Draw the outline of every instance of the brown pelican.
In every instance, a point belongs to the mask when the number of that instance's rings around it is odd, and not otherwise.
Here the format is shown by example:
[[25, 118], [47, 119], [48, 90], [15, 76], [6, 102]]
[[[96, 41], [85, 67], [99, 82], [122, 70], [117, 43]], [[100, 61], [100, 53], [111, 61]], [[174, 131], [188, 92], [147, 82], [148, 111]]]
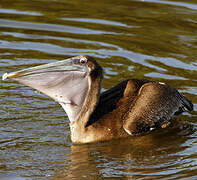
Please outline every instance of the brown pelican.
[[174, 88], [164, 83], [147, 80], [130, 79], [126, 80], [106, 91], [102, 93], [100, 93], [102, 79], [103, 79], [103, 70], [95, 60], [88, 56], [77, 56], [65, 60], [38, 66], [15, 72], [4, 74], [2, 79], [11, 78], [21, 83], [36, 89], [52, 98], [60, 104], [66, 112], [70, 121], [71, 139], [73, 143], [87, 143], [107, 140], [143, 134], [151, 131], [157, 128], [163, 128], [169, 125], [173, 115], [178, 114], [186, 110], [192, 111], [193, 107], [192, 102], [182, 95]]

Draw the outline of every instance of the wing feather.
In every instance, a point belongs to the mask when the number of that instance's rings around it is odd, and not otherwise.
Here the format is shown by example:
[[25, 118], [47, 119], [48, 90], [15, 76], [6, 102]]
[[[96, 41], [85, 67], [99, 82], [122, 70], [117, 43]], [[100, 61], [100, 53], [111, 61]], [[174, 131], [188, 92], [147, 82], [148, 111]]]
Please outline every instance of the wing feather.
[[163, 83], [151, 82], [148, 83], [145, 83], [139, 90], [137, 95], [131, 105], [128, 112], [124, 115], [124, 120], [123, 127], [127, 133], [134, 135], [148, 132], [165, 124], [169, 123], [169, 122], [174, 114], [184, 108], [186, 108], [191, 111], [193, 107], [191, 101], [188, 100], [183, 96], [175, 89]]

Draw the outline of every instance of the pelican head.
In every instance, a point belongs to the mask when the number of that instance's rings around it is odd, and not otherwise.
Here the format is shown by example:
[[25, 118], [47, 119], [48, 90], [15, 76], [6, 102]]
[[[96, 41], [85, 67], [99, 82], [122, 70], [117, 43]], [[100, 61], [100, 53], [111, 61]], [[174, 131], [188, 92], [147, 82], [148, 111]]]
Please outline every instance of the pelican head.
[[88, 95], [92, 81], [98, 77], [102, 80], [102, 69], [95, 60], [88, 56], [84, 56], [80, 55], [80, 56], [73, 57], [68, 59], [52, 63], [42, 65], [22, 70], [10, 73], [6, 73], [3, 75], [3, 79], [10, 78], [15, 80], [23, 84], [31, 87], [45, 94], [53, 99], [61, 105], [66, 112], [70, 121], [75, 122], [78, 118]]

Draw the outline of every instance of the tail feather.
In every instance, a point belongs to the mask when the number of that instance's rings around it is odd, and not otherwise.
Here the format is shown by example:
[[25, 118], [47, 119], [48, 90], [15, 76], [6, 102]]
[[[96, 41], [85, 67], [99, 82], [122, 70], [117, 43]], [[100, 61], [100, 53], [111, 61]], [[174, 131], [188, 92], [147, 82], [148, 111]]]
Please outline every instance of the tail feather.
[[188, 111], [192, 111], [193, 110], [193, 106], [192, 101], [188, 100], [188, 99], [181, 95], [181, 100], [183, 107], [184, 109], [185, 107]]
[[181, 105], [177, 111], [176, 110], [175, 115], [177, 115], [187, 110], [190, 111], [194, 110], [193, 109], [193, 106], [192, 101], [188, 100], [187, 98], [180, 94]]

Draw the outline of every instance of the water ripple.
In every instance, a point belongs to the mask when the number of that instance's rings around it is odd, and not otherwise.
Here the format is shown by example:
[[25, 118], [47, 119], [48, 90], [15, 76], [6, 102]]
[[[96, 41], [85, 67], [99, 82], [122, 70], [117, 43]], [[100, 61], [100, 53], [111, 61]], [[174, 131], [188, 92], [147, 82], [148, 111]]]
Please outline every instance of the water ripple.
[[63, 25], [50, 24], [44, 23], [36, 23], [21, 21], [17, 21], [2, 19], [0, 19], [0, 27], [6, 27], [13, 28], [26, 29], [37, 30], [48, 31], [61, 32], [65, 32], [73, 34], [99, 34], [97, 35], [106, 34], [117, 34], [119, 33], [112, 32], [100, 31], [96, 30], [92, 30], [84, 28], [80, 28], [71, 26]]
[[61, 18], [62, 20], [71, 21], [84, 22], [88, 23], [92, 23], [104, 25], [108, 25], [109, 27], [109, 25], [116, 26], [131, 28], [136, 28], [139, 26], [133, 26], [121, 23], [121, 22], [110, 21], [106, 20], [98, 19], [82, 18]]
[[25, 15], [40, 16], [42, 16], [42, 14], [37, 12], [25, 11], [20, 11], [22, 10], [18, 11], [20, 10], [10, 9], [4, 9], [0, 8], [0, 13], [9, 14]]
[[184, 3], [186, 2], [180, 2], [176, 1], [174, 2], [170, 1], [158, 0], [138, 0], [141, 1], [146, 2], [150, 2], [162, 4], [172, 5], [176, 6], [180, 6], [195, 10], [197, 10], [197, 5], [190, 2]]

